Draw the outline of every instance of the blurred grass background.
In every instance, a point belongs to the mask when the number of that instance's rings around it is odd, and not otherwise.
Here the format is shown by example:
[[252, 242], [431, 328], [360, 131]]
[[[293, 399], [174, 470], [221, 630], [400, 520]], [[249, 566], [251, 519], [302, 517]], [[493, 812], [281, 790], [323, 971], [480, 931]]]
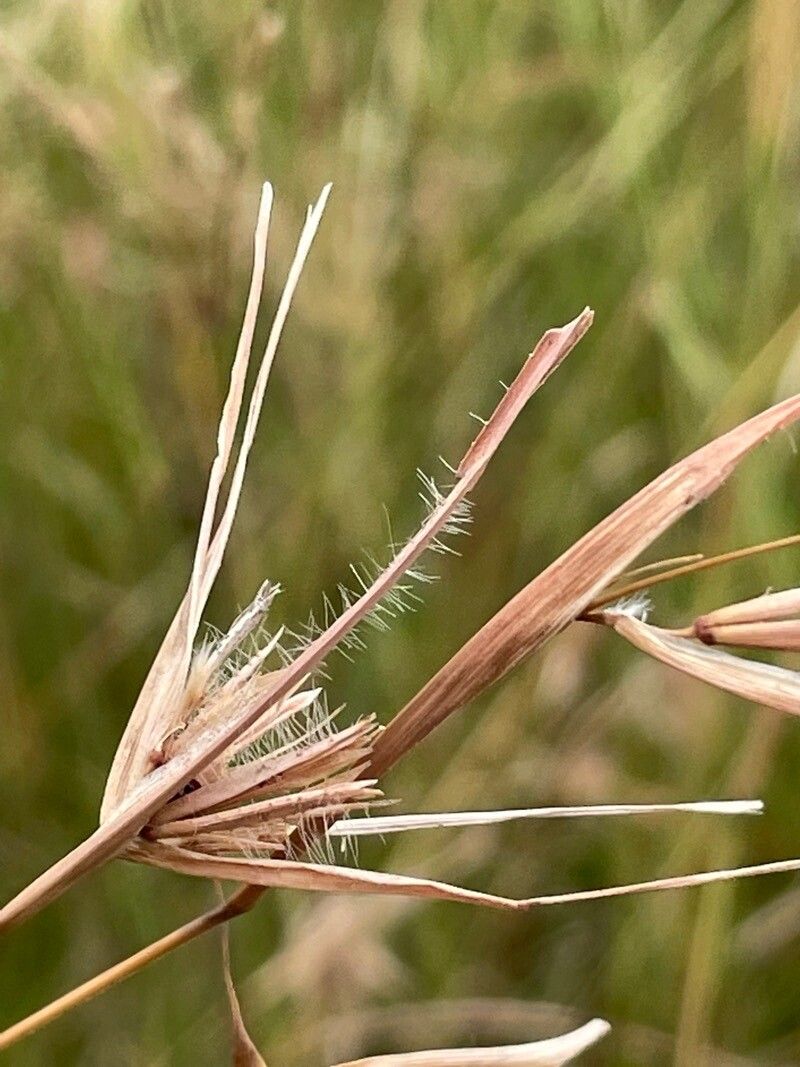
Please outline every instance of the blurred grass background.
[[[419, 516], [414, 469], [457, 457], [475, 430], [467, 411], [488, 412], [539, 334], [591, 304], [598, 314], [592, 333], [524, 414], [475, 496], [475, 527], [418, 612], [333, 673], [331, 699], [386, 720], [483, 621], [562, 549], [678, 455], [800, 385], [798, 73], [800, 6], [795, 0], [583, 0], [497, 4], [467, 0], [308, 3], [16, 0], [0, 11], [0, 707], [0, 890], [5, 898], [93, 828], [107, 768], [139, 686], [186, 581], [216, 422], [243, 307], [259, 183], [268, 176], [277, 188], [266, 306], [275, 300], [306, 205], [329, 178], [335, 190], [283, 341], [237, 527], [208, 620], [224, 625], [266, 574], [286, 585], [279, 615], [301, 620], [365, 547], [380, 551], [387, 541], [383, 504], [397, 533], [410, 532]], [[800, 1063], [800, 881], [779, 878], [687, 893], [602, 902], [514, 917], [456, 907], [273, 894], [234, 927], [234, 957], [250, 1029], [273, 1066], [318, 1065], [366, 1052], [543, 1037], [599, 1013], [615, 1030], [584, 1062], [611, 1065]], [[669, 818], [424, 833], [364, 850], [362, 861], [522, 896], [799, 854], [799, 725], [670, 673], [604, 634], [577, 625], [430, 739], [386, 783], [405, 809], [763, 796], [769, 813], [757, 822]], [[210, 887], [166, 873], [112, 864], [5, 939], [0, 972], [0, 1016], [8, 1023], [189, 917], [210, 901]], [[219, 1064], [229, 1041], [214, 938], [180, 952], [18, 1047], [8, 1064]], [[787, 437], [761, 450], [715, 498], [664, 538], [648, 557], [725, 549], [798, 530], [797, 458]], [[797, 582], [797, 549], [657, 592], [656, 618], [680, 621], [698, 609]]]

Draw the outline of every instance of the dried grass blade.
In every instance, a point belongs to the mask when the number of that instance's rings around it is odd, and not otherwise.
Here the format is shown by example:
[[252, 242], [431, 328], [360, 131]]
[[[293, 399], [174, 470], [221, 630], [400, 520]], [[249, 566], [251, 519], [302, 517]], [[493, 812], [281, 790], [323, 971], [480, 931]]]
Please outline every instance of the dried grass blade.
[[636, 647], [664, 663], [720, 689], [733, 693], [749, 701], [795, 715], [800, 714], [800, 677], [798, 673], [779, 666], [740, 658], [729, 653], [693, 640], [677, 636], [622, 613], [607, 616], [614, 630]]
[[464, 705], [573, 620], [637, 556], [680, 517], [719, 487], [747, 454], [774, 432], [790, 425], [800, 417], [800, 396], [795, 396], [772, 407], [706, 445], [668, 469], [589, 532], [504, 606], [427, 684], [390, 722], [376, 742], [372, 771], [379, 777], [399, 758], [453, 712]]
[[273, 198], [272, 186], [266, 182], [263, 187], [254, 235], [253, 267], [242, 327], [231, 372], [229, 390], [225, 400], [217, 437], [218, 453], [212, 465], [189, 589], [173, 620], [152, 665], [116, 752], [107, 780], [101, 805], [101, 823], [120, 802], [127, 791], [140, 739], [140, 730], [152, 713], [152, 708], [174, 708], [188, 668], [187, 635], [191, 630], [199, 592], [200, 574], [204, 564], [221, 482], [226, 472], [239, 415], [264, 278], [270, 217]]
[[234, 859], [226, 857], [211, 857], [158, 843], [137, 843], [130, 849], [139, 861], [193, 876], [237, 881], [252, 885], [319, 892], [397, 896], [478, 905], [504, 910], [524, 910], [544, 906], [582, 902], [652, 892], [686, 888], [749, 877], [800, 871], [800, 858], [670, 877], [595, 889], [517, 899], [482, 893], [427, 879], [326, 865], [318, 865], [280, 859]]
[[320, 865], [284, 859], [214, 857], [169, 845], [163, 842], [142, 842], [138, 840], [130, 846], [129, 854], [138, 861], [192, 876], [234, 881], [266, 887], [316, 892], [394, 896], [479, 905], [504, 910], [523, 910], [531, 906], [530, 902], [475, 891], [428, 879], [324, 864]]
[[[309, 210], [275, 315], [265, 351], [262, 356], [245, 421], [241, 444], [222, 516], [208, 548], [192, 575], [187, 606], [181, 605], [178, 614], [186, 629], [179, 667], [171, 665], [181, 682], [185, 678], [198, 625], [214, 581], [218, 574], [239, 502], [247, 461], [250, 455], [274, 357], [305, 262], [318, 228], [331, 186], [327, 184], [322, 191], [316, 205]], [[123, 764], [116, 772], [117, 758], [112, 767], [114, 778], [114, 794], [119, 801], [129, 792], [131, 785], [142, 780], [148, 771], [149, 752], [156, 748], [174, 704], [159, 700], [137, 703], [123, 738]], [[226, 425], [223, 437], [226, 450], [225, 465], [229, 459], [230, 437], [237, 427]], [[236, 414], [238, 420], [238, 404], [232, 403], [223, 417], [229, 425]], [[223, 476], [218, 471], [208, 488], [218, 492], [217, 480]], [[114, 806], [103, 801], [103, 814]], [[175, 685], [169, 694], [174, 697]], [[241, 384], [237, 375], [236, 388]]]
[[[208, 532], [201, 529], [197, 558], [187, 595], [188, 604], [184, 603], [178, 611], [184, 644], [178, 655], [180, 634], [176, 633], [170, 646], [170, 669], [181, 683], [185, 678], [201, 615], [220, 567], [233, 523], [275, 353], [302, 270], [321, 219], [331, 186], [326, 184], [314, 208], [309, 210], [274, 318], [251, 397], [241, 443], [224, 509], [216, 530], [201, 559], [199, 554]], [[174, 708], [176, 686], [174, 682], [169, 693], [173, 704], [160, 700], [138, 701], [127, 727], [112, 768], [113, 788], [103, 802], [101, 818], [108, 814], [149, 771], [149, 753], [156, 747]], [[220, 430], [225, 452], [224, 460], [227, 467], [241, 399], [238, 390], [243, 387], [240, 374], [232, 375], [232, 391], [238, 394], [224, 412]], [[216, 472], [213, 468], [208, 491], [216, 497], [223, 472], [221, 462]], [[214, 498], [214, 510], [206, 506], [203, 518], [207, 525], [213, 520], [216, 503]], [[246, 362], [238, 370], [246, 372]]]
[[452, 812], [370, 817], [337, 821], [326, 830], [329, 837], [351, 837], [381, 835], [412, 830], [480, 826], [520, 820], [584, 817], [625, 816], [682, 812], [725, 815], [762, 814], [763, 802], [759, 800], [732, 800], [726, 801], [688, 802], [680, 803], [565, 806], [469, 812]]
[[552, 1038], [520, 1045], [484, 1048], [446, 1049], [368, 1057], [335, 1065], [333, 1067], [562, 1067], [604, 1037], [611, 1030], [610, 1023], [597, 1017], [574, 1031]]
[[[184, 688], [185, 675], [183, 671], [182, 658], [189, 607], [188, 594], [182, 602], [166, 634], [142, 687], [114, 756], [101, 803], [99, 818], [102, 827], [119, 808], [128, 789], [133, 770], [142, 760], [141, 744], [142, 731], [154, 708], [174, 709], [180, 706]], [[150, 749], [155, 748], [161, 738], [156, 738]]]
[[199, 624], [199, 618], [220, 567], [233, 523], [243, 484], [247, 463], [259, 420], [269, 376], [280, 339], [303, 268], [321, 220], [331, 189], [330, 182], [323, 189], [315, 205], [309, 209], [271, 328], [251, 397], [242, 440], [224, 510], [206, 558], [200, 585], [199, 612], [190, 622]]
[[273, 190], [270, 183], [264, 183], [255, 234], [254, 265], [244, 315], [244, 321], [231, 370], [228, 394], [225, 399], [217, 433], [217, 453], [211, 467], [189, 587], [190, 604], [187, 631], [187, 666], [202, 608], [200, 604], [202, 583], [220, 490], [230, 459], [239, 419], [264, 279], [269, 223], [273, 200]]
[[529, 399], [558, 367], [590, 327], [594, 313], [587, 307], [574, 321], [561, 328], [547, 331], [536, 345], [512, 384], [505, 393], [486, 424], [471, 444], [459, 465], [457, 473], [462, 477], [472, 468], [477, 466], [484, 467]]

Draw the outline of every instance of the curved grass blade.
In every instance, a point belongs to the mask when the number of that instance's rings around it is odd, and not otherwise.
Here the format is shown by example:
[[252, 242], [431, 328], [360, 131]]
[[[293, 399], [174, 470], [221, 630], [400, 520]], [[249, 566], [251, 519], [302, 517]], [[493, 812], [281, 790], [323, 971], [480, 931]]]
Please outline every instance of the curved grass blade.
[[623, 613], [614, 614], [607, 612], [605, 617], [614, 630], [637, 648], [662, 662], [715, 687], [732, 693], [756, 704], [761, 704], [792, 715], [800, 715], [800, 673], [779, 666], [741, 658], [720, 649], [689, 638], [678, 636]]
[[605, 1036], [611, 1029], [610, 1024], [602, 1019], [596, 1018], [575, 1030], [557, 1037], [525, 1044], [485, 1048], [445, 1049], [368, 1057], [335, 1065], [333, 1067], [559, 1067], [568, 1063]]

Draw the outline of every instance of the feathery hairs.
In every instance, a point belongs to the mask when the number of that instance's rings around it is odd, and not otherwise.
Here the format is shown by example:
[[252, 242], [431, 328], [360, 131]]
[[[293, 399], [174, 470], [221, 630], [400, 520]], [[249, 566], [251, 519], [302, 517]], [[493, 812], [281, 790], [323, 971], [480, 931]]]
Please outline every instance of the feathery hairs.
[[[349, 564], [349, 582], [339, 581], [335, 596], [324, 593], [320, 612], [310, 611], [306, 622], [294, 627], [285, 627], [279, 651], [287, 665], [327, 630], [340, 615], [347, 610], [378, 581], [388, 562], [381, 563], [371, 551], [362, 550], [363, 559]], [[438, 574], [425, 569], [417, 562], [405, 572], [405, 578], [393, 584], [364, 616], [362, 622], [352, 627], [342, 638], [335, 650], [349, 662], [353, 662], [353, 654], [366, 649], [365, 627], [386, 634], [398, 618], [414, 611], [424, 602], [420, 588], [438, 581]], [[426, 546], [426, 552], [435, 555], [461, 555], [449, 540], [469, 533], [472, 520], [472, 502], [466, 497], [460, 500], [437, 534]], [[428, 520], [438, 508], [442, 507], [454, 483], [441, 488], [433, 477], [418, 468], [416, 475], [421, 487], [417, 494], [424, 506], [423, 520]], [[409, 543], [399, 545], [394, 539], [389, 525], [389, 552], [394, 555]], [[314, 667], [317, 674], [325, 675], [325, 664], [323, 660]], [[456, 473], [444, 459], [440, 459], [451, 475]]]

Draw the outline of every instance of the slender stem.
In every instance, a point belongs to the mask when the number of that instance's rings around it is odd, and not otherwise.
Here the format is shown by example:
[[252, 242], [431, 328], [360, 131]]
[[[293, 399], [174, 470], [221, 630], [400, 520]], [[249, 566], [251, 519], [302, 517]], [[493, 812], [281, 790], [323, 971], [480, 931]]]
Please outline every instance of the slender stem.
[[72, 1009], [92, 999], [166, 954], [214, 928], [250, 910], [265, 891], [263, 887], [247, 885], [235, 893], [225, 902], [199, 916], [89, 980], [0, 1033], [0, 1051], [7, 1049], [18, 1041], [32, 1034]]
[[615, 601], [660, 583], [669, 581], [687, 574], [709, 569], [756, 555], [794, 545], [800, 544], [800, 533], [776, 540], [734, 550], [712, 557], [704, 557], [660, 573], [642, 578], [606, 591], [589, 604], [582, 615], [582, 618]]
[[695, 562], [704, 558], [704, 553], [693, 553], [656, 561], [625, 571], [616, 581], [627, 581], [645, 574], [651, 574], [657, 571], [665, 570], [669, 568], [673, 569], [679, 565]]

